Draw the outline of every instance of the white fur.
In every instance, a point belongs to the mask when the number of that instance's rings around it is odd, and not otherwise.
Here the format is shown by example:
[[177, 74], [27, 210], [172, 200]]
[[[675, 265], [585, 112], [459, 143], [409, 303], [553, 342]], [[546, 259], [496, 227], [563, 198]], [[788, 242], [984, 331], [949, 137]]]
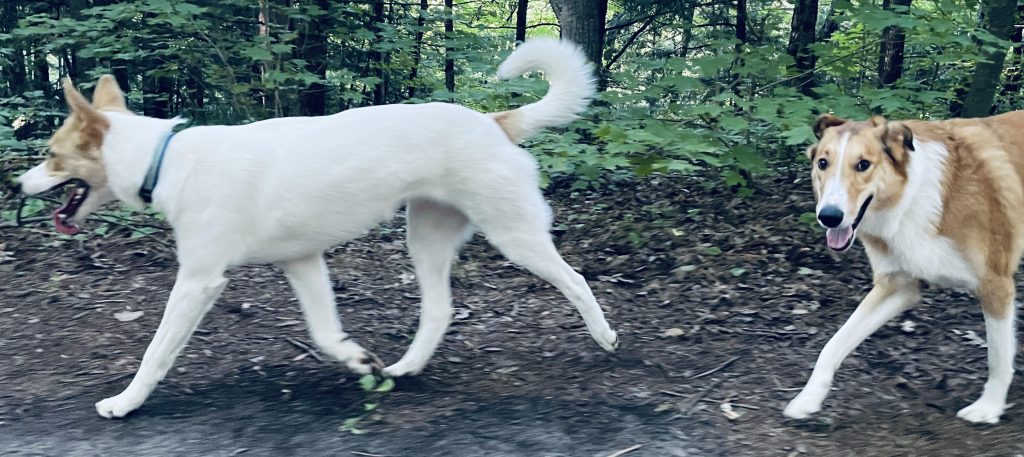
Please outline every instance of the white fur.
[[[124, 392], [95, 405], [104, 417], [120, 417], [139, 407], [163, 377], [201, 319], [227, 283], [222, 274], [228, 266], [271, 261], [283, 268], [301, 303], [314, 343], [358, 373], [371, 372], [372, 355], [346, 337], [338, 318], [322, 252], [330, 246], [355, 238], [390, 216], [405, 202], [408, 206], [409, 245], [423, 297], [420, 326], [410, 350], [384, 373], [395, 376], [420, 372], [442, 339], [452, 315], [449, 275], [451, 261], [475, 224], [506, 257], [556, 286], [578, 308], [592, 336], [605, 350], [614, 350], [618, 341], [584, 279], [560, 258], [549, 234], [551, 212], [538, 188], [537, 164], [531, 155], [514, 145], [499, 125], [488, 116], [460, 106], [434, 103], [417, 105], [393, 105], [355, 109], [327, 117], [274, 119], [241, 126], [191, 127], [176, 135], [168, 147], [152, 205], [164, 214], [175, 231], [180, 268], [163, 319], [134, 379]], [[594, 89], [583, 75], [590, 69], [574, 46], [559, 41], [545, 40], [523, 44], [502, 68], [505, 76], [534, 67], [546, 70], [553, 79], [550, 93], [538, 103], [524, 107], [517, 119], [533, 130], [568, 122], [583, 107]], [[109, 183], [108, 194], [135, 206], [143, 205], [137, 194], [156, 145], [176, 122], [107, 112], [111, 125], [102, 147]], [[22, 176], [22, 187], [39, 191], [36, 174]]]
[[841, 136], [837, 149], [837, 153], [836, 158], [832, 166], [837, 167], [836, 173], [825, 185], [822, 197], [818, 203], [816, 212], [820, 212], [824, 206], [834, 206], [843, 211], [845, 221], [840, 226], [844, 227], [852, 224], [857, 212], [858, 208], [848, 208], [847, 205], [849, 200], [847, 187], [842, 178], [843, 173], [846, 168], [845, 157], [846, 151], [851, 134], [848, 131]]
[[1017, 347], [1015, 333], [1015, 307], [1011, 304], [1010, 311], [1010, 316], [1004, 319], [998, 319], [986, 314], [985, 318], [989, 375], [982, 394], [978, 400], [958, 412], [958, 417], [977, 423], [997, 423], [1006, 407], [1006, 399], [1008, 391], [1014, 372], [1013, 361]]
[[[803, 419], [819, 410], [831, 387], [835, 372], [846, 357], [863, 341], [889, 320], [917, 303], [919, 297], [917, 289], [902, 289], [881, 297], [882, 291], [878, 289], [872, 291], [835, 335], [831, 338], [822, 351], [815, 365], [811, 376], [800, 394], [788, 404], [783, 413], [790, 418]], [[869, 296], [874, 293], [879, 296]]]
[[867, 249], [874, 273], [905, 273], [941, 286], [974, 289], [979, 282], [971, 266], [963, 254], [958, 251], [952, 240], [938, 234], [938, 228], [943, 212], [943, 172], [948, 152], [942, 143], [915, 141], [908, 168], [908, 179], [900, 200], [894, 207], [886, 209], [874, 208], [866, 213], [859, 228], [863, 232], [883, 238], [890, 248], [888, 254]]
[[528, 72], [538, 70], [543, 71], [550, 84], [549, 93], [543, 100], [519, 109], [528, 118], [521, 125], [523, 137], [527, 137], [549, 125], [562, 125], [572, 121], [586, 108], [595, 91], [596, 83], [594, 70], [581, 49], [570, 43], [550, 38], [542, 38], [528, 41], [520, 45], [500, 66], [497, 73], [499, 78], [506, 79], [520, 76]]

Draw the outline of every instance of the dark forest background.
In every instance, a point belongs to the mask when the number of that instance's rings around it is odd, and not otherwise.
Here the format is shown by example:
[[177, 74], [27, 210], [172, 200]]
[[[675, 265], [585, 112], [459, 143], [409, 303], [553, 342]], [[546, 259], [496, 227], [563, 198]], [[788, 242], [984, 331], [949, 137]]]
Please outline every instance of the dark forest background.
[[0, 158], [4, 173], [13, 174], [42, 153], [43, 142], [65, 115], [58, 79], [67, 75], [88, 92], [98, 75], [111, 72], [128, 93], [133, 109], [155, 117], [184, 116], [199, 124], [238, 124], [272, 117], [328, 114], [359, 106], [449, 100], [489, 112], [523, 104], [543, 94], [547, 85], [539, 78], [498, 82], [493, 75], [501, 59], [521, 40], [534, 36], [562, 36], [580, 43], [599, 66], [602, 92], [598, 103], [579, 121], [567, 129], [538, 136], [528, 146], [540, 159], [545, 176], [570, 175], [577, 186], [593, 185], [610, 176], [656, 173], [704, 173], [742, 192], [750, 192], [750, 177], [799, 163], [801, 148], [812, 139], [810, 121], [823, 111], [856, 118], [879, 113], [891, 118], [938, 118], [985, 115], [1021, 106], [1021, 28], [1014, 26], [1021, 7], [1007, 0], [855, 0], [612, 0], [401, 1], [269, 0], [78, 0], [44, 1], [3, 0], [0, 10]]

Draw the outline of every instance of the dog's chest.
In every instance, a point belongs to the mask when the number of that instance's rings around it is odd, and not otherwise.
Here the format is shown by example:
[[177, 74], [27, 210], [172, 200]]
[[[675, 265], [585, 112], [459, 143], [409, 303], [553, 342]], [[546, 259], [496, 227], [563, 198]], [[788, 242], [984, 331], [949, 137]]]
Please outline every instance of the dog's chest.
[[886, 239], [889, 252], [879, 252], [871, 249], [867, 250], [875, 273], [903, 273], [941, 287], [974, 289], [977, 284], [977, 277], [967, 260], [956, 247], [952, 240], [936, 234], [902, 232]]

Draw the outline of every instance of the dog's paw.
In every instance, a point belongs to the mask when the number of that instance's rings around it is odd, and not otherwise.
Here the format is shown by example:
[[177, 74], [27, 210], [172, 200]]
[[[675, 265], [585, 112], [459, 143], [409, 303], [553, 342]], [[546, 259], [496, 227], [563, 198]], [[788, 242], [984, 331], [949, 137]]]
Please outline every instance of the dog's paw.
[[371, 352], [363, 349], [361, 355], [349, 359], [345, 362], [347, 367], [354, 372], [360, 374], [381, 374], [384, 369], [384, 365], [381, 359]]
[[1006, 407], [1005, 402], [988, 400], [983, 397], [972, 404], [960, 410], [957, 415], [960, 418], [973, 423], [981, 423], [994, 424], [998, 423], [1000, 418]]
[[120, 418], [135, 410], [142, 404], [145, 399], [136, 399], [123, 393], [116, 396], [105, 399], [96, 403], [95, 406], [98, 414], [106, 418]]
[[405, 362], [400, 360], [400, 361], [383, 369], [384, 376], [393, 377], [412, 376], [420, 374], [425, 367], [425, 363], [415, 366], [414, 364]]
[[818, 412], [821, 408], [822, 401], [801, 393], [789, 403], [783, 411], [783, 415], [792, 419], [806, 419], [813, 414]]
[[610, 329], [601, 336], [602, 337], [595, 338], [599, 345], [608, 352], [613, 352], [619, 347], [619, 342], [616, 331]]

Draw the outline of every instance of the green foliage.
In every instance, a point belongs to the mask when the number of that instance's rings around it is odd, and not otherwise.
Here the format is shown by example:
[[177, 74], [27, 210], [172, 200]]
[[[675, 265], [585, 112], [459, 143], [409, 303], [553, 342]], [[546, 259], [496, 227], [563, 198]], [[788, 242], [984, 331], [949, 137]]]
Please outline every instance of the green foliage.
[[381, 379], [372, 374], [366, 374], [359, 378], [357, 382], [361, 389], [368, 394], [367, 400], [363, 404], [362, 410], [358, 415], [345, 419], [339, 427], [339, 431], [355, 434], [364, 434], [367, 432], [360, 427], [368, 420], [376, 420], [379, 418], [377, 412], [381, 402], [386, 394], [392, 391], [396, 385], [392, 378], [385, 378]]
[[[452, 101], [483, 111], [503, 110], [536, 100], [548, 87], [540, 77], [499, 82], [492, 76], [501, 58], [512, 50], [513, 1], [458, 5], [452, 13], [434, 5], [422, 12], [414, 3], [386, 3], [383, 16], [376, 17], [372, 3], [296, 1], [286, 3], [243, 0], [136, 0], [84, 2], [95, 6], [76, 11], [53, 2], [20, 1], [12, 10], [17, 17], [0, 20], [0, 73], [23, 76], [0, 83], [0, 159], [14, 161], [2, 170], [23, 170], [64, 115], [56, 76], [71, 74], [79, 86], [89, 88], [98, 75], [112, 71], [126, 85], [132, 107], [150, 114], [186, 116], [196, 124], [249, 122], [270, 117], [309, 114], [309, 100], [321, 99], [327, 113], [378, 103]], [[710, 175], [741, 193], [750, 193], [751, 177], [799, 162], [804, 146], [814, 139], [808, 124], [823, 111], [859, 118], [878, 113], [894, 118], [943, 118], [983, 51], [1009, 46], [978, 27], [976, 0], [932, 0], [890, 10], [864, 0], [834, 0], [818, 22], [836, 24], [829, 38], [811, 46], [818, 60], [813, 98], [791, 87], [794, 59], [786, 53], [791, 12], [770, 1], [748, 1], [748, 41], [739, 44], [734, 33], [735, 9], [712, 3], [691, 4], [664, 0], [620, 0], [610, 3], [605, 54], [604, 91], [581, 119], [564, 129], [542, 133], [525, 145], [538, 157], [544, 177], [572, 174], [580, 187], [598, 185], [605, 176], [673, 173]], [[880, 34], [889, 26], [900, 26], [907, 35], [903, 78], [893, 86], [880, 88], [875, 72]], [[547, 2], [531, 2], [530, 21], [535, 24], [556, 22]], [[456, 90], [451, 94], [444, 89], [444, 58], [455, 61]], [[530, 28], [531, 36], [558, 34], [553, 26]], [[445, 37], [441, 23], [451, 17], [456, 31]], [[1002, 107], [1016, 103], [1012, 93], [999, 99]], [[49, 71], [44, 81], [35, 70], [40, 62]]]

